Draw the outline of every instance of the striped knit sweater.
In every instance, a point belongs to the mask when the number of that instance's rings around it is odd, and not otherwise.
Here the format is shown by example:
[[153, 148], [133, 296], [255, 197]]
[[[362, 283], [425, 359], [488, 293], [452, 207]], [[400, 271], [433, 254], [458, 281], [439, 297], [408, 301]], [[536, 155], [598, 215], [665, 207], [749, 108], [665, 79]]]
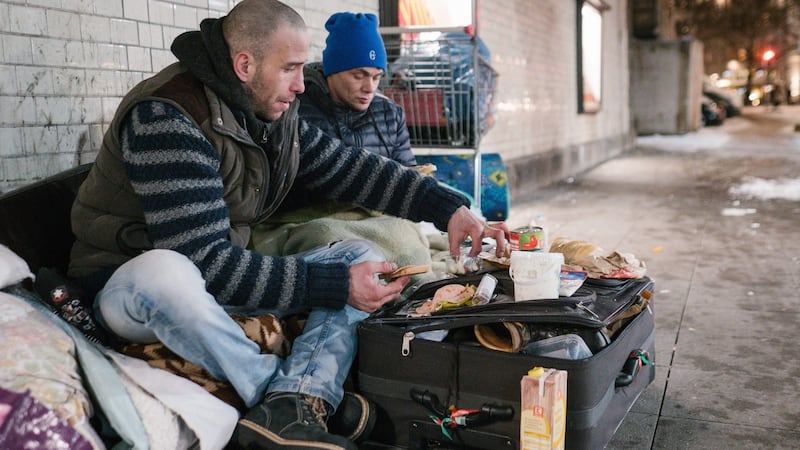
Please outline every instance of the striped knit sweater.
[[[230, 227], [228, 208], [223, 199], [223, 181], [219, 173], [219, 154], [197, 127], [173, 106], [159, 102], [143, 102], [135, 106], [122, 127], [121, 148], [126, 171], [143, 209], [150, 238], [156, 248], [172, 249], [189, 257], [199, 268], [210, 292], [220, 304], [282, 309], [317, 306], [340, 308], [346, 303], [349, 287], [349, 269], [343, 264], [306, 263], [295, 257], [271, 257], [234, 246], [227, 238]], [[313, 195], [328, 199], [359, 204], [367, 208], [416, 221], [426, 220], [445, 230], [450, 216], [458, 207], [469, 204], [465, 197], [441, 186], [432, 177], [425, 177], [394, 162], [364, 150], [345, 147], [328, 137], [318, 129], [300, 121], [300, 168], [295, 184], [300, 184]]]

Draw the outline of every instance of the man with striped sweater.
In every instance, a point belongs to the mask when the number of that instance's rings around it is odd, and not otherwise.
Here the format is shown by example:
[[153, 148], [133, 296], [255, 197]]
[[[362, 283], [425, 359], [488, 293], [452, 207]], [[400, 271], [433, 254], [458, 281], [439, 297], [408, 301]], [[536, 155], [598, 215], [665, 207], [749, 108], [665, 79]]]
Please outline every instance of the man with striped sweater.
[[[250, 409], [238, 424], [231, 444], [259, 448], [357, 448], [351, 440], [327, 431], [326, 422], [344, 399], [343, 384], [355, 355], [357, 323], [399, 294], [408, 277], [384, 284], [375, 275], [396, 269], [372, 244], [362, 241], [342, 241], [298, 255], [274, 257], [247, 250], [250, 226], [270, 216], [295, 184], [319, 198], [352, 203], [415, 221], [427, 220], [449, 233], [451, 252], [458, 256], [460, 243], [470, 236], [473, 255], [478, 253], [486, 227], [468, 209], [468, 199], [413, 170], [361, 149], [348, 148], [298, 118], [296, 96], [304, 91], [302, 69], [307, 59], [308, 37], [304, 22], [297, 12], [277, 0], [242, 0], [224, 18], [203, 20], [199, 30], [178, 35], [171, 48], [179, 61], [137, 85], [122, 99], [86, 181], [81, 187], [72, 210], [72, 227], [76, 238], [71, 257], [69, 275], [95, 294], [94, 313], [102, 325], [125, 341], [144, 343], [159, 341], [185, 359], [206, 369], [212, 376], [229, 382]], [[294, 341], [291, 353], [285, 360], [261, 353], [227, 313], [235, 312], [286, 314], [311, 310], [302, 335]]]

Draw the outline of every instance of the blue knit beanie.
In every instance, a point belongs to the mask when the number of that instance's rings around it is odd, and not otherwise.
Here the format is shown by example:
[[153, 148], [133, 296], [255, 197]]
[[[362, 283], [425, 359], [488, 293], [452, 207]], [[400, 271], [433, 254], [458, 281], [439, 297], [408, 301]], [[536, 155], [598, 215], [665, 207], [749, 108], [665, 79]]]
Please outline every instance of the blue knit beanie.
[[324, 26], [329, 32], [322, 55], [323, 72], [325, 76], [359, 67], [375, 67], [386, 71], [387, 57], [383, 41], [378, 29], [378, 19], [374, 14], [366, 13], [358, 13], [340, 12], [332, 15]]

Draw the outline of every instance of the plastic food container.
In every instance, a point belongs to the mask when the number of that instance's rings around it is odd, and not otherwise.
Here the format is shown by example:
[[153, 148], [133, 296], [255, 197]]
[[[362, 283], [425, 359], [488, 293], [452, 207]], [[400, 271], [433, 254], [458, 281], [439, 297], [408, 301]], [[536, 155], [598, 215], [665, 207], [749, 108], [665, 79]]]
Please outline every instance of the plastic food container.
[[581, 337], [575, 334], [565, 334], [549, 338], [531, 342], [522, 348], [522, 353], [528, 355], [549, 357], [553, 358], [574, 360], [583, 359], [593, 356], [593, 354]]

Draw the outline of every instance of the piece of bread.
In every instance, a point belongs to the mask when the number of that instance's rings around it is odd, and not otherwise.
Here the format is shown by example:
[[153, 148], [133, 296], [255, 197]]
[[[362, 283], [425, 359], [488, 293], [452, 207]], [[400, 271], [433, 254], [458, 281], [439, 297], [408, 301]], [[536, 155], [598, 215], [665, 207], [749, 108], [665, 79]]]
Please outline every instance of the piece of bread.
[[430, 163], [427, 163], [422, 165], [410, 166], [415, 169], [421, 173], [427, 175], [432, 175], [435, 171], [436, 173], [437, 168], [434, 164]]
[[379, 278], [385, 280], [392, 280], [400, 277], [414, 275], [424, 273], [430, 271], [430, 265], [408, 265], [399, 268], [392, 272], [379, 274]]
[[587, 258], [600, 257], [604, 256], [601, 249], [590, 242], [579, 240], [572, 240], [562, 237], [558, 237], [553, 240], [549, 251], [553, 253], [562, 253], [564, 256], [565, 264], [579, 264]]

